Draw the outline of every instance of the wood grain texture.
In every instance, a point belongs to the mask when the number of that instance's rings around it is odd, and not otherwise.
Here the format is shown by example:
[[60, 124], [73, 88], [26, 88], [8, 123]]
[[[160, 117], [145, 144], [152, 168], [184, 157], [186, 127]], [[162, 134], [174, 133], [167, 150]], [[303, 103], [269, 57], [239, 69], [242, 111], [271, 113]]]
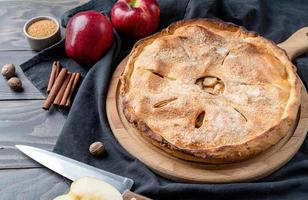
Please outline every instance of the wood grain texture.
[[[0, 75], [0, 178], [0, 200], [15, 200], [32, 199], [49, 200], [61, 194], [65, 193], [69, 186], [69, 182], [47, 169], [43, 168], [39, 165], [19, 152], [14, 145], [17, 144], [26, 144], [35, 146], [50, 150], [52, 149], [66, 119], [61, 114], [53, 111], [47, 112], [41, 109], [43, 102], [42, 100], [28, 101], [28, 99], [44, 99], [44, 97], [23, 74], [21, 69], [17, 66], [17, 75], [22, 80], [24, 88], [23, 92], [18, 93], [11, 91], [8, 87], [5, 79]], [[51, 1], [47, 0], [0, 0], [0, 68], [7, 63], [14, 63], [16, 66], [32, 57], [36, 52], [19, 50], [31, 50], [22, 32], [23, 25], [30, 18], [40, 15], [49, 15], [59, 19], [64, 12], [86, 2], [85, 0], [55, 0]], [[15, 169], [17, 168], [28, 168], [30, 169]], [[65, 33], [62, 28], [62, 35]], [[19, 100], [17, 101], [7, 101], [9, 100]], [[29, 168], [35, 167], [33, 170]]]
[[48, 112], [42, 109], [43, 101], [41, 100], [30, 100], [26, 101], [0, 101], [0, 169], [7, 168], [22, 168], [37, 167], [38, 164], [29, 159], [16, 149], [15, 144], [24, 144], [50, 150], [52, 149], [61, 130], [65, 121], [65, 117], [53, 108]]
[[[22, 30], [25, 23], [29, 19], [37, 16], [42, 15], [52, 16], [59, 20], [62, 14], [66, 11], [70, 9], [78, 6], [88, 1], [85, 0], [52, 0], [54, 1], [46, 0], [26, 0], [28, 1], [20, 0], [0, 0], [0, 50], [31, 50], [23, 34]], [[62, 33], [64, 32], [62, 29]]]
[[[0, 51], [0, 70], [4, 64], [11, 63], [15, 64], [16, 68], [16, 72], [17, 76], [21, 79], [23, 86], [23, 91], [19, 92], [12, 91], [8, 86], [7, 84], [7, 80], [1, 75], [0, 76], [0, 101], [5, 100], [27, 99], [45, 99], [45, 98], [40, 92], [27, 78], [24, 74], [19, 66], [22, 63], [30, 58], [34, 55], [34, 52], [28, 51]], [[1, 36], [0, 39], [1, 41]]]
[[151, 200], [151, 199], [146, 197], [130, 191], [126, 191], [122, 196], [123, 196], [123, 200]]
[[252, 181], [266, 176], [280, 168], [294, 156], [300, 147], [304, 140], [308, 130], [308, 95], [303, 83], [302, 92], [302, 102], [299, 114], [299, 120], [295, 130], [291, 130], [280, 142], [258, 156], [248, 160], [233, 164], [226, 164], [216, 165], [197, 163], [182, 160], [175, 157], [154, 146], [141, 135], [126, 119], [122, 111], [121, 104], [119, 100], [119, 88], [120, 84], [119, 79], [126, 65], [127, 59], [125, 59], [120, 64], [115, 71], [111, 80], [106, 102], [107, 108], [107, 114], [109, 123], [114, 135], [118, 141], [127, 151], [146, 165], [155, 172], [171, 180], [188, 182], [211, 183], [224, 183], [233, 182]]
[[279, 44], [278, 46], [286, 50], [289, 57], [292, 60], [298, 56], [308, 51], [308, 27], [304, 27], [297, 31], [293, 34], [285, 41]]
[[7, 170], [0, 170], [0, 199], [3, 200], [50, 200], [66, 192], [69, 188], [70, 182], [64, 179], [60, 176], [47, 169], [43, 168], [41, 169], [29, 169]]

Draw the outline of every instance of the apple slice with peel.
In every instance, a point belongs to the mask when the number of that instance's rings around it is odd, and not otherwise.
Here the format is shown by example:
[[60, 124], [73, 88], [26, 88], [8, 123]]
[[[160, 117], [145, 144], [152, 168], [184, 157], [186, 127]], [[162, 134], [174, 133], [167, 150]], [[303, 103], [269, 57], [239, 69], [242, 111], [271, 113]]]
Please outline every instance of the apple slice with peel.
[[111, 185], [103, 181], [94, 178], [88, 177], [84, 177], [74, 181], [71, 185], [70, 190], [68, 194], [60, 196], [54, 199], [55, 200], [123, 200], [122, 196], [119, 191], [118, 191]]
[[122, 195], [111, 185], [107, 183], [97, 179], [88, 177], [84, 177], [79, 179], [72, 183], [70, 191], [70, 194], [75, 197], [77, 197], [76, 200], [79, 199], [85, 199], [106, 200], [122, 200]]
[[77, 200], [69, 194], [65, 194], [67, 195], [62, 195], [55, 198], [54, 200]]

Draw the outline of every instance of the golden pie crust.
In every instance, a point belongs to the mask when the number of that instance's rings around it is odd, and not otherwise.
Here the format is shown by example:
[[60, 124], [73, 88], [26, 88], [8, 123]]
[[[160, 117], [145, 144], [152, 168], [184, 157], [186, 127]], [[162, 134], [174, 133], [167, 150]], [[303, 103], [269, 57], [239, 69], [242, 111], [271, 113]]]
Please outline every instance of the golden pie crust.
[[281, 140], [292, 128], [295, 123], [300, 102], [300, 82], [296, 74], [296, 69], [288, 58], [285, 52], [275, 44], [253, 32], [248, 31], [242, 27], [220, 21], [208, 19], [194, 19], [176, 22], [160, 32], [137, 42], [130, 54], [126, 66], [121, 78], [120, 98], [124, 114], [129, 122], [133, 124], [144, 137], [160, 148], [177, 157], [187, 160], [209, 163], [230, 163], [250, 158], [267, 149]]

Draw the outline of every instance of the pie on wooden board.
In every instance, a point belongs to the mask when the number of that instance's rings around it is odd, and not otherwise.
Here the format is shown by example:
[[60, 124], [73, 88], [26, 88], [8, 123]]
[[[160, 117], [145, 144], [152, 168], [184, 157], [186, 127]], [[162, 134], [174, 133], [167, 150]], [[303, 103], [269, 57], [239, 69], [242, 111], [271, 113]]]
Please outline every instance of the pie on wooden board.
[[158, 147], [177, 157], [187, 160], [209, 163], [230, 163], [250, 158], [260, 153], [280, 141], [290, 130], [295, 123], [300, 101], [300, 82], [296, 74], [296, 69], [288, 58], [284, 50], [280, 49], [277, 45], [253, 32], [248, 31], [242, 27], [221, 21], [206, 19], [194, 19], [176, 22], [160, 32], [137, 42], [130, 54], [127, 64], [121, 78], [121, 91], [120, 96], [124, 114], [128, 121], [134, 125], [144, 137]]

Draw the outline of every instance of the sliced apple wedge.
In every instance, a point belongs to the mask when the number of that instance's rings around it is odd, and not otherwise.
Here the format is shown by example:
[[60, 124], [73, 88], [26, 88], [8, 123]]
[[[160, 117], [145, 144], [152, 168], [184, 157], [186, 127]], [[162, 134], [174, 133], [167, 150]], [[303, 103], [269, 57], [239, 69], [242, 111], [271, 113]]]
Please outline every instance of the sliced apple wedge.
[[86, 199], [105, 200], [122, 200], [122, 196], [114, 187], [107, 183], [97, 179], [88, 177], [84, 177], [79, 179], [72, 183], [71, 187], [70, 192], [71, 195], [80, 199]]
[[122, 195], [111, 185], [103, 181], [94, 178], [88, 177], [84, 177], [74, 181], [71, 185], [70, 190], [68, 194], [60, 196], [54, 199], [55, 200], [123, 200]]

